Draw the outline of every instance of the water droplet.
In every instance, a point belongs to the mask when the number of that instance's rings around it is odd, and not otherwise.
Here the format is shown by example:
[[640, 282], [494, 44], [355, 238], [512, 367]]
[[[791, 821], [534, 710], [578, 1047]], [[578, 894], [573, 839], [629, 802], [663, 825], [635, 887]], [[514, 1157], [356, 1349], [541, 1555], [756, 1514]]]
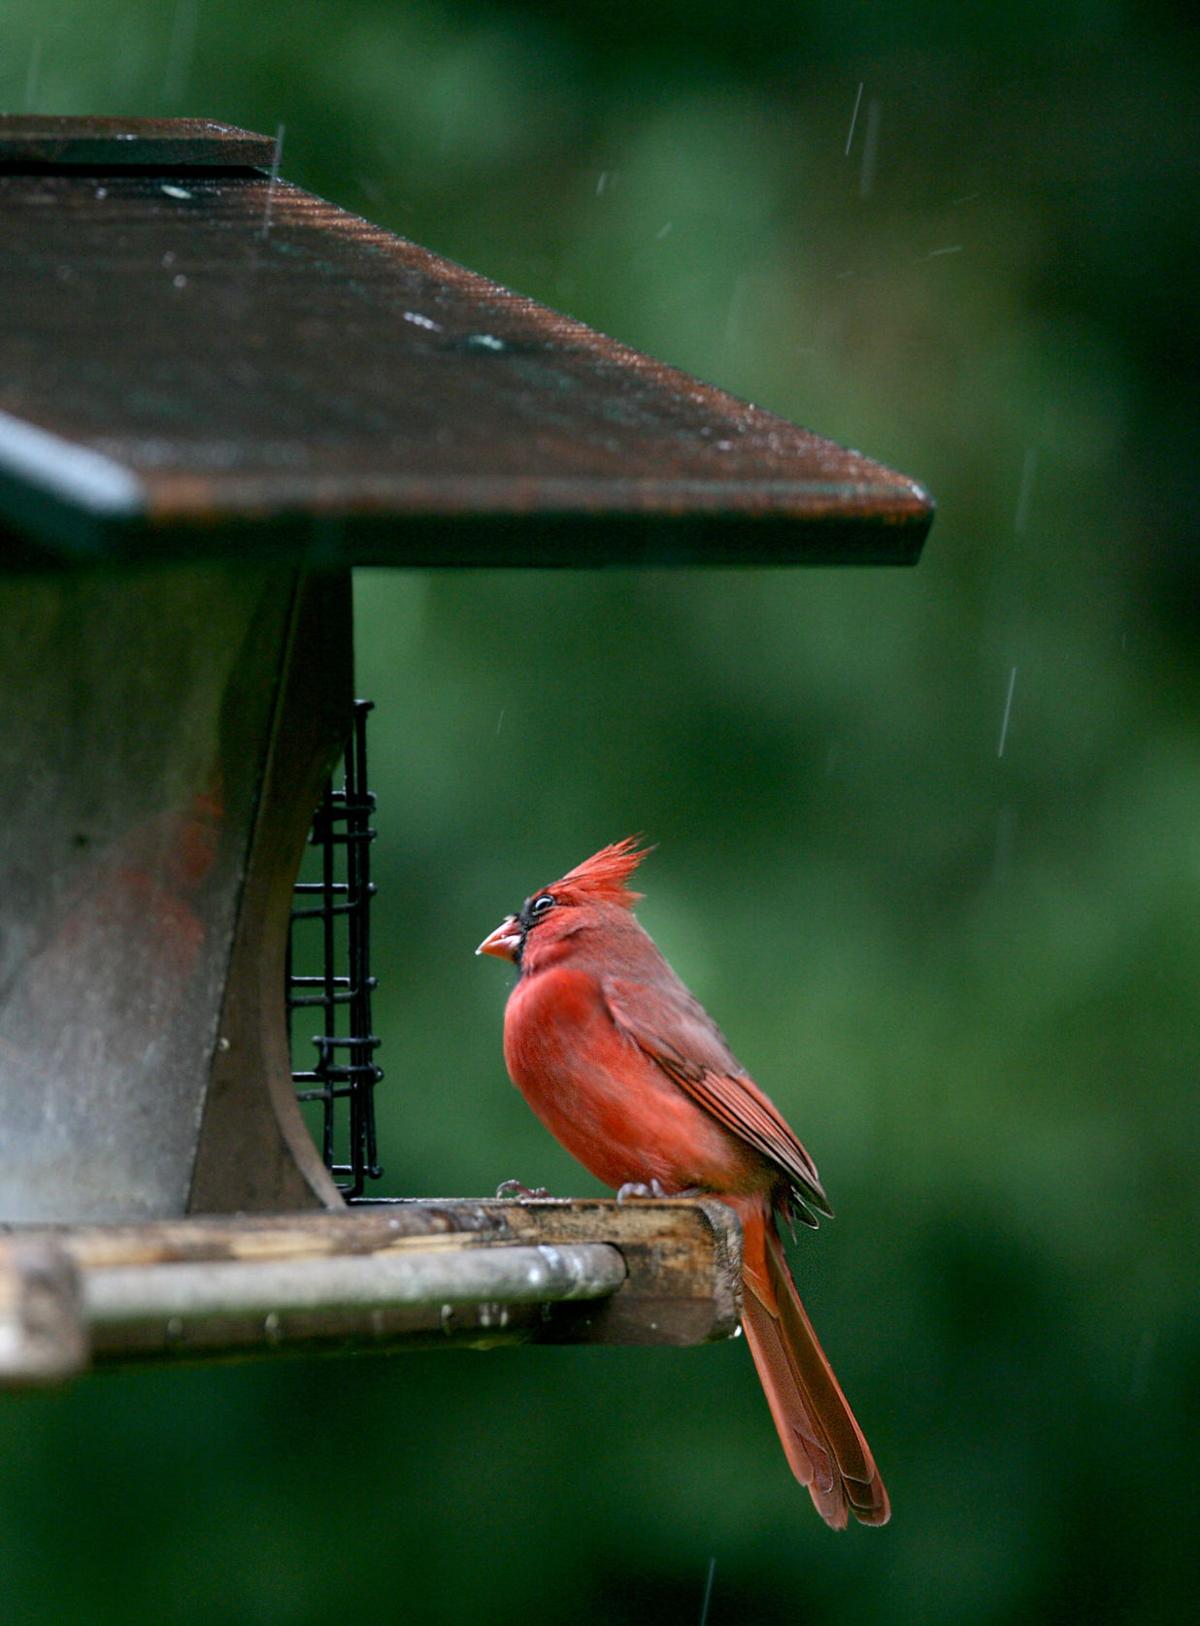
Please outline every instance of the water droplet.
[[272, 209], [275, 191], [278, 183], [283, 143], [286, 129], [285, 123], [280, 122], [277, 127], [276, 137], [265, 198], [262, 222], [259, 235], [264, 240], [268, 239], [270, 234]]
[[1037, 469], [1038, 451], [1036, 445], [1026, 449], [1023, 462], [1013, 530], [1019, 536], [1024, 534], [1028, 526], [1029, 515]]
[[864, 82], [860, 81], [855, 99], [848, 133], [844, 151], [847, 157], [850, 153], [852, 144], [864, 87]]
[[1011, 669], [997, 749], [997, 756], [1002, 758], [1004, 755], [1017, 676], [1018, 668], [1015, 664]]

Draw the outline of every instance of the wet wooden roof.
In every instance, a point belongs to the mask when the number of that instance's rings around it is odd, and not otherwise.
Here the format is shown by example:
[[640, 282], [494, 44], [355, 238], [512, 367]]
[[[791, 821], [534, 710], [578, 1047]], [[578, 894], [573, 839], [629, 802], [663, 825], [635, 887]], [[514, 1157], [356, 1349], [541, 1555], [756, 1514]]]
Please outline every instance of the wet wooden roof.
[[8, 117], [0, 121], [0, 556], [9, 566], [81, 558], [273, 556], [314, 564], [913, 563], [931, 522], [932, 501], [916, 482], [654, 360], [271, 175], [273, 139], [208, 122]]

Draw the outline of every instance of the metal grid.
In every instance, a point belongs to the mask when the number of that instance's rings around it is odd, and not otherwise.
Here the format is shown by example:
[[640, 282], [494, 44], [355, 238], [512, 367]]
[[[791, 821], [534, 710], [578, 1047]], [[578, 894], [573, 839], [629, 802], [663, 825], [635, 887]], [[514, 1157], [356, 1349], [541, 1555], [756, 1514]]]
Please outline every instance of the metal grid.
[[[373, 1091], [383, 1074], [373, 1058], [380, 1042], [373, 1032], [371, 999], [377, 983], [370, 970], [370, 904], [376, 889], [370, 878], [370, 847], [377, 833], [372, 825], [376, 799], [367, 787], [366, 718], [374, 703], [360, 700], [355, 703], [353, 729], [345, 751], [342, 784], [336, 789], [331, 775], [315, 813], [309, 843], [314, 855], [301, 874], [318, 872], [317, 878], [297, 881], [289, 934], [285, 987], [294, 1080], [300, 1102], [320, 1104], [313, 1128], [326, 1165], [347, 1201], [361, 1197], [367, 1181], [380, 1177]], [[321, 1031], [310, 1036], [317, 1058], [310, 1068], [295, 1068], [298, 1018], [310, 1010], [321, 1014]]]

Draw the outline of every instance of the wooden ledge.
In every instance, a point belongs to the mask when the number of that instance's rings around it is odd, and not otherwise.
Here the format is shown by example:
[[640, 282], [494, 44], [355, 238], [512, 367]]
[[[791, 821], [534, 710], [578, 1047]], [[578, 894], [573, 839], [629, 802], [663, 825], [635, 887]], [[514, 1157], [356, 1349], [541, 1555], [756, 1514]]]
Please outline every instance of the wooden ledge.
[[217, 121], [196, 118], [166, 119], [61, 116], [38, 114], [9, 114], [0, 116], [0, 169], [28, 169], [36, 166], [83, 167], [111, 169], [156, 169], [168, 174], [200, 168], [270, 169], [274, 155], [275, 139]]
[[0, 1387], [59, 1381], [95, 1365], [458, 1344], [476, 1347], [515, 1342], [683, 1345], [730, 1337], [740, 1318], [740, 1228], [732, 1211], [715, 1199], [641, 1202], [534, 1200], [530, 1201], [396, 1201], [330, 1214], [185, 1219], [121, 1227], [10, 1229], [0, 1237]]

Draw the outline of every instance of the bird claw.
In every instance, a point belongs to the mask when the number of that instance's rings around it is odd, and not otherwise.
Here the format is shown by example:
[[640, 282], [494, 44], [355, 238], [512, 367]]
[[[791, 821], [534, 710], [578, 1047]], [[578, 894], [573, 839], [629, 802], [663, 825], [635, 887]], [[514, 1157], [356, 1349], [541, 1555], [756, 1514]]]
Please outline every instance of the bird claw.
[[649, 1183], [634, 1181], [627, 1181], [620, 1186], [616, 1193], [616, 1201], [621, 1204], [631, 1199], [651, 1199], [668, 1197], [668, 1193], [657, 1178], [653, 1178]]
[[633, 1181], [626, 1182], [619, 1187], [616, 1193], [616, 1202], [621, 1203], [631, 1199], [686, 1199], [699, 1197], [705, 1194], [700, 1187], [692, 1187], [675, 1191], [668, 1191], [657, 1178], [653, 1178], [649, 1183]]
[[532, 1188], [515, 1179], [504, 1180], [497, 1188], [495, 1195], [497, 1199], [538, 1200], [549, 1198], [551, 1194], [547, 1188], [541, 1186]]

